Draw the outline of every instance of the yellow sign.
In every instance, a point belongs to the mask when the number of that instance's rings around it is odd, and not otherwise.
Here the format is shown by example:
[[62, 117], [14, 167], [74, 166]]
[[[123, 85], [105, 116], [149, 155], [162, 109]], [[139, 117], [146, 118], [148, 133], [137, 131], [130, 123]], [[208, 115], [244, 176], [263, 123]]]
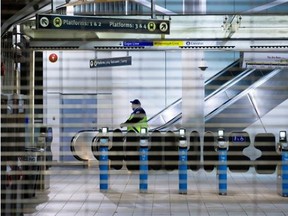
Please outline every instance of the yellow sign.
[[182, 41], [154, 41], [153, 44], [153, 46], [183, 46], [184, 44], [184, 42]]

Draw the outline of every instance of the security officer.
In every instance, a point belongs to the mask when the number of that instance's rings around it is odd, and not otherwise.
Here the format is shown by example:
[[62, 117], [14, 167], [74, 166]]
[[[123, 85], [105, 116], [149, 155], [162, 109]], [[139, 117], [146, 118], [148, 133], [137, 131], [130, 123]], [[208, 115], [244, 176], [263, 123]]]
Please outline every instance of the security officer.
[[130, 116], [126, 121], [126, 122], [120, 124], [120, 127], [127, 127], [127, 131], [133, 130], [138, 133], [140, 133], [141, 128], [148, 128], [146, 112], [145, 111], [141, 106], [141, 102], [137, 99], [130, 101], [132, 108], [133, 111]]

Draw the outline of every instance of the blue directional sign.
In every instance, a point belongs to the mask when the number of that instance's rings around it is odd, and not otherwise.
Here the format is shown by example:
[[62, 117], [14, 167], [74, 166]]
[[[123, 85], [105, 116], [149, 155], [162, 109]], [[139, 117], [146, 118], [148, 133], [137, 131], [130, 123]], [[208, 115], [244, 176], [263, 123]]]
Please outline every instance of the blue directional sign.
[[142, 47], [149, 46], [153, 46], [153, 41], [125, 41], [124, 43], [123, 41], [123, 46], [128, 47]]
[[101, 31], [104, 32], [114, 32], [137, 33], [160, 34], [170, 34], [170, 24], [169, 20], [153, 20], [131, 19], [102, 18], [90, 16], [73, 16], [45, 14], [40, 14], [36, 16], [37, 29], [50, 29], [73, 30]]
[[130, 65], [132, 64], [132, 60], [131, 56], [126, 56], [128, 57], [109, 58], [98, 59], [94, 59], [90, 60], [89, 65], [90, 63], [90, 68], [94, 68], [107, 67]]

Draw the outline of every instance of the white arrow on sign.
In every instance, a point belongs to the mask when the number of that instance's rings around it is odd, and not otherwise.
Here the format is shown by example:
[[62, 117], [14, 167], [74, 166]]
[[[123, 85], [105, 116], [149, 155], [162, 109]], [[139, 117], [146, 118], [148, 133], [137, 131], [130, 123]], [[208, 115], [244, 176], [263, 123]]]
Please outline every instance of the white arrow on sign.
[[40, 25], [43, 27], [47, 27], [49, 24], [49, 19], [46, 17], [42, 17], [40, 20]]
[[168, 24], [165, 22], [161, 22], [159, 27], [160, 29], [160, 31], [165, 32], [168, 30]]

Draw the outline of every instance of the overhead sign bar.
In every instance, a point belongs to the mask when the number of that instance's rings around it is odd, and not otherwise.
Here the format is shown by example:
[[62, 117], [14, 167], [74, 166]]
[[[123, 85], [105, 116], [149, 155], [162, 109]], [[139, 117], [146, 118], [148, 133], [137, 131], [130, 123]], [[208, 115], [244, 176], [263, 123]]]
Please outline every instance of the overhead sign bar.
[[159, 34], [170, 34], [170, 24], [169, 20], [153, 20], [131, 19], [102, 18], [89, 16], [72, 16], [60, 15], [44, 14], [40, 14], [36, 16], [37, 29], [47, 29], [76, 30], [98, 31], [107, 32], [115, 32], [136, 33]]

